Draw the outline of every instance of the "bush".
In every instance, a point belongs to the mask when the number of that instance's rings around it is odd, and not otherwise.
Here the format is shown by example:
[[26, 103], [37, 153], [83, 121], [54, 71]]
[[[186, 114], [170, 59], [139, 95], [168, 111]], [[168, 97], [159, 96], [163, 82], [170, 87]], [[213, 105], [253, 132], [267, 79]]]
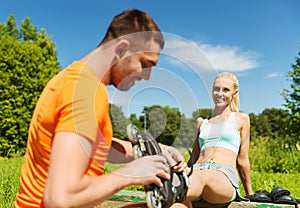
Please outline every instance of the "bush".
[[15, 154], [22, 155], [26, 146], [29, 125], [38, 97], [49, 79], [60, 70], [59, 64], [57, 60], [55, 46], [43, 29], [41, 33], [37, 31], [37, 27], [32, 26], [28, 18], [23, 21], [20, 31], [17, 27], [13, 16], [10, 16], [7, 25], [0, 23], [0, 111], [0, 156], [14, 156]]
[[300, 150], [298, 150], [296, 146], [289, 144], [287, 138], [278, 138], [274, 139], [270, 138], [255, 138], [251, 140], [250, 147], [249, 155], [251, 166], [251, 170], [259, 172], [274, 173], [280, 172], [283, 173], [299, 173], [300, 167]]

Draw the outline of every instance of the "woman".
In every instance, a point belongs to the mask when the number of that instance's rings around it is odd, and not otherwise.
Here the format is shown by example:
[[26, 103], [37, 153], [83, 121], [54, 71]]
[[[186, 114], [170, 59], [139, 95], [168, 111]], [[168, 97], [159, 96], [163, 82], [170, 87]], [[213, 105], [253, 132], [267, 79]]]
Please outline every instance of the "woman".
[[[238, 107], [239, 103], [238, 92], [238, 80], [233, 74], [226, 72], [220, 74], [215, 78], [212, 93], [213, 99], [215, 106], [211, 116], [205, 119], [201, 118], [197, 119], [195, 144], [194, 144], [192, 153], [195, 161], [193, 174], [190, 177], [190, 186], [184, 204], [175, 204], [171, 207], [192, 207], [192, 202], [201, 198], [209, 203], [215, 204], [226, 203], [232, 201], [237, 197], [239, 184], [239, 178], [236, 169], [238, 169], [246, 194], [251, 196], [252, 190], [250, 176], [250, 165], [248, 156], [249, 142], [250, 119], [248, 115], [239, 111]], [[188, 165], [192, 165], [190, 160]]]

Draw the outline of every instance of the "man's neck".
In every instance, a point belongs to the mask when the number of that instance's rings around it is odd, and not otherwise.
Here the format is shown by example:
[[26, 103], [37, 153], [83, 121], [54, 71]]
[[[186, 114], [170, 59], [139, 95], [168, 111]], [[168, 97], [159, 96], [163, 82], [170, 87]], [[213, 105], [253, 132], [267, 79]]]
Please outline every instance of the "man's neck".
[[92, 51], [80, 60], [80, 61], [85, 63], [89, 65], [95, 72], [100, 80], [106, 85], [109, 85], [110, 83], [110, 70], [109, 72], [112, 63], [113, 61], [113, 56], [110, 54], [112, 54], [109, 49], [109, 48], [104, 49], [100, 47], [98, 47]]

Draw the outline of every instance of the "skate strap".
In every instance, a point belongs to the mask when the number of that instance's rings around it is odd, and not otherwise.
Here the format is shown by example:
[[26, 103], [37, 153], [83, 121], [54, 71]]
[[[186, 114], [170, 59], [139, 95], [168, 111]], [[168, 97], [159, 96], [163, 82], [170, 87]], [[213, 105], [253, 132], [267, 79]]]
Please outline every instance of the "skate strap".
[[171, 169], [175, 169], [173, 168], [181, 163], [181, 162], [182, 161], [178, 161], [175, 165], [171, 166]]

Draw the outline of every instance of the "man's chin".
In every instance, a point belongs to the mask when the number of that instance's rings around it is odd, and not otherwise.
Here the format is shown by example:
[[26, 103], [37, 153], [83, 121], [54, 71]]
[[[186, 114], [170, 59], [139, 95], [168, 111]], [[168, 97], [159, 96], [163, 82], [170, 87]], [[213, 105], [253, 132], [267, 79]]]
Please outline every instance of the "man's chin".
[[119, 84], [116, 88], [121, 91], [126, 91], [130, 90], [130, 88], [135, 84], [129, 85], [131, 84], [126, 85], [122, 84], [120, 86]]

